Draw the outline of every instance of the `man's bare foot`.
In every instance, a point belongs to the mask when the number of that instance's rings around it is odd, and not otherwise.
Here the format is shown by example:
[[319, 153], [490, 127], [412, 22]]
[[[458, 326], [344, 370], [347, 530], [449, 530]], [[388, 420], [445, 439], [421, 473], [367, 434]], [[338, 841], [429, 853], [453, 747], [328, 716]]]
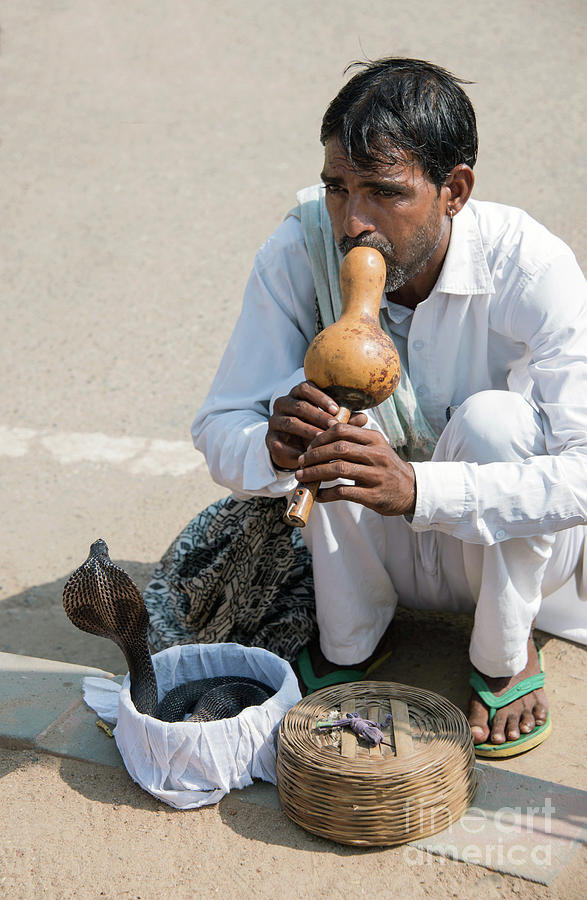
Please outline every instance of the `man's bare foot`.
[[[496, 744], [517, 740], [521, 734], [528, 734], [547, 721], [548, 703], [544, 689], [540, 688], [497, 710], [492, 723], [488, 722], [488, 709], [475, 692], [471, 694], [468, 716], [475, 744], [488, 742]], [[489, 689], [498, 697], [525, 678], [540, 673], [540, 665], [534, 641], [531, 634], [528, 643], [528, 662], [523, 671], [513, 676], [491, 678], [481, 673]]]
[[[384, 634], [372, 654], [366, 659], [355, 663], [342, 665], [329, 661], [324, 655], [320, 648], [319, 639], [312, 641], [308, 648], [313, 672], [318, 679], [340, 669], [356, 669], [364, 671], [386, 653], [391, 652], [391, 625]], [[302, 679], [296, 664], [292, 664], [297, 677], [302, 695], [306, 694], [307, 689]]]

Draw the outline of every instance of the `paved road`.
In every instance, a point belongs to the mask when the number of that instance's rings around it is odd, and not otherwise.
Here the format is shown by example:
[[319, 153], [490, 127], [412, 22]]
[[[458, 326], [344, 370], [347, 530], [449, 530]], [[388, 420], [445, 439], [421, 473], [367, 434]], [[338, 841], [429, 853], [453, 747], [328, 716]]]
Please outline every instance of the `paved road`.
[[85, 557], [89, 542], [101, 534], [141, 582], [184, 522], [221, 492], [189, 449], [189, 423], [206, 391], [238, 311], [254, 251], [293, 203], [296, 189], [316, 180], [322, 161], [317, 132], [324, 107], [342, 83], [344, 66], [353, 59], [394, 53], [428, 58], [475, 82], [470, 89], [479, 117], [481, 146], [476, 196], [522, 205], [569, 242], [586, 262], [584, 175], [584, 5], [580, 2], [456, 2], [407, 4], [386, 0], [368, 8], [346, 1], [200, 2], [8, 0], [3, 4], [2, 149], [4, 181], [2, 310], [3, 388], [0, 403], [0, 451], [2, 455], [1, 648], [110, 666], [102, 647], [72, 635], [58, 608], [63, 577]]

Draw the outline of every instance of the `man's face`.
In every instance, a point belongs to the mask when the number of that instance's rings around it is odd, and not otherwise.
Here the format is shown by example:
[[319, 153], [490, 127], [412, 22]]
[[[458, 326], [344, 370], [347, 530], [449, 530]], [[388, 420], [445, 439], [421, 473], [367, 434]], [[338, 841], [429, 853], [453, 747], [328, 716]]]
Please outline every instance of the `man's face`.
[[387, 267], [386, 292], [396, 291], [425, 269], [439, 245], [447, 223], [438, 190], [416, 163], [408, 162], [392, 165], [380, 165], [371, 170], [358, 170], [352, 167], [337, 138], [332, 138], [326, 142], [324, 168], [321, 176], [326, 188], [326, 206], [330, 217], [335, 238], [342, 253], [346, 254], [355, 246], [371, 246], [382, 253]]

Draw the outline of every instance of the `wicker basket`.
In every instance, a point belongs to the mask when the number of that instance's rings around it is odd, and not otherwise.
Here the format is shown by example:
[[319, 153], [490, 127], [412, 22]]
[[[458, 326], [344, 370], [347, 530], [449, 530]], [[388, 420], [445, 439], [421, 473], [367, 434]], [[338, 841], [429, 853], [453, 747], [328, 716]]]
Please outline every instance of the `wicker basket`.
[[[325, 688], [303, 699], [286, 714], [280, 726], [277, 765], [278, 791], [283, 809], [292, 820], [310, 832], [341, 843], [362, 846], [399, 844], [439, 832], [458, 820], [473, 800], [476, 788], [474, 747], [468, 723], [462, 712], [439, 694], [390, 682], [363, 682]], [[352, 710], [364, 717], [381, 723], [391, 711], [393, 723], [384, 730], [385, 744], [371, 747], [347, 728], [336, 728], [326, 732], [317, 730], [317, 722], [339, 718]]]

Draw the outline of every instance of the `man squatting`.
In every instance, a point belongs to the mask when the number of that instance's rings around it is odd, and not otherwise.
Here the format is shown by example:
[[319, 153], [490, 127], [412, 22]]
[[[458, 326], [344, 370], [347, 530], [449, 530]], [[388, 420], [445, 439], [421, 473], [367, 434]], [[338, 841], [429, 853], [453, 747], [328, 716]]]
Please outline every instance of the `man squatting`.
[[[541, 669], [531, 632], [542, 601], [575, 574], [579, 601], [587, 592], [582, 573], [587, 503], [587, 298], [584, 278], [569, 247], [518, 208], [471, 200], [477, 149], [475, 111], [457, 78], [425, 61], [391, 58], [363, 64], [327, 108], [320, 133], [325, 152], [322, 185], [299, 193], [299, 203], [258, 252], [246, 290], [242, 312], [209, 394], [192, 427], [195, 446], [205, 454], [212, 477], [239, 495], [286, 496], [298, 481], [324, 483], [303, 535], [312, 556], [320, 642], [309, 653], [316, 682], [343, 665], [366, 669], [385, 649], [386, 633], [397, 606], [475, 612], [469, 652], [472, 665], [497, 697]], [[380, 321], [398, 346], [404, 374], [395, 396], [403, 437], [391, 444], [376, 410], [354, 414], [347, 425], [333, 422], [337, 404], [304, 378], [303, 358], [315, 332], [315, 305], [318, 288], [314, 243], [334, 241], [338, 262], [354, 246], [376, 247], [386, 260], [387, 276]], [[546, 693], [540, 687], [498, 709], [491, 723], [487, 707], [473, 690], [468, 715], [475, 743], [504, 744], [544, 728], [548, 716]]]

